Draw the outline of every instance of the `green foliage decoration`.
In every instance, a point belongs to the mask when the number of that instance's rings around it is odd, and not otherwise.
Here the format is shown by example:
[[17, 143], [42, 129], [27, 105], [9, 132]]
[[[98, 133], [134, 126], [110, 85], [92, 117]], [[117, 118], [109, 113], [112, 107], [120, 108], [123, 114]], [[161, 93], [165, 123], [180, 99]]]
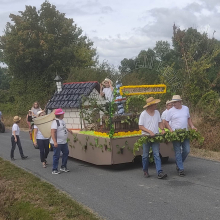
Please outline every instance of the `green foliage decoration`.
[[178, 141], [183, 142], [185, 139], [196, 140], [202, 145], [204, 141], [204, 139], [199, 132], [195, 131], [194, 129], [190, 129], [188, 132], [186, 129], [179, 129], [172, 132], [168, 131], [164, 134], [163, 135], [161, 134], [153, 136], [153, 137], [145, 135], [138, 139], [134, 145], [133, 152], [134, 156], [136, 153], [136, 151], [139, 151], [141, 147], [142, 148], [144, 143], [151, 142], [151, 143], [156, 142], [162, 143], [162, 142], [166, 143], [174, 141]]

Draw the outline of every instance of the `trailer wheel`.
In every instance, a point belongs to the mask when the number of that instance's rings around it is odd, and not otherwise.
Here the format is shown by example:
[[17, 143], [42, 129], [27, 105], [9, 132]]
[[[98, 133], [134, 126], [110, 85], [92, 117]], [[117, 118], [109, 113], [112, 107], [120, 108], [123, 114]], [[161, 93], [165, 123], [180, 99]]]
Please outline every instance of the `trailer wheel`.
[[169, 157], [162, 157], [161, 153], [160, 155], [161, 161], [163, 163], [167, 163], [169, 159]]
[[0, 132], [3, 133], [5, 132], [5, 126], [0, 120]]

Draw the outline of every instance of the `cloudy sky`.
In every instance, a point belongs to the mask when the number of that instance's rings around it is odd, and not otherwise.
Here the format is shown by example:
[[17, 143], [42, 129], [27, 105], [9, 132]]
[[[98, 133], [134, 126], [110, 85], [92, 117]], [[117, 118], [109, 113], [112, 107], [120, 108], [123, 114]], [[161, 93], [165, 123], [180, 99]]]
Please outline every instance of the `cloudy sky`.
[[[138, 0], [86, 0], [49, 0], [50, 3], [55, 5], [60, 12], [65, 13], [68, 18], [73, 18], [77, 25], [83, 29], [84, 33], [93, 41], [99, 55], [100, 61], [104, 60], [108, 60], [108, 62], [117, 66], [123, 58], [131, 58], [136, 56], [142, 49], [153, 48], [157, 40], [166, 40], [170, 42], [172, 35], [172, 27], [174, 23], [181, 28], [185, 28], [192, 27], [196, 28], [201, 32], [207, 32], [211, 38], [215, 29], [215, 38], [220, 39], [220, 0], [166, 0], [168, 1], [160, 0], [148, 1]], [[2, 36], [7, 21], [9, 21], [9, 13], [17, 14], [21, 11], [25, 10], [25, 5], [35, 6], [39, 9], [44, 0], [0, 0], [0, 31]]]

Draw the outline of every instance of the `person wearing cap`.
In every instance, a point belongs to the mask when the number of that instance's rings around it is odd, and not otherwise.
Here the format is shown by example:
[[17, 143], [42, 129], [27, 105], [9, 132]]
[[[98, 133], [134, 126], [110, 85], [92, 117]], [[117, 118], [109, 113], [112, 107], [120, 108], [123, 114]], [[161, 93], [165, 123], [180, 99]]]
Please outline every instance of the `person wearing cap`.
[[[139, 120], [139, 129], [142, 130], [142, 135], [148, 135], [152, 137], [160, 133], [159, 132], [158, 125], [162, 131], [162, 135], [163, 134], [165, 133], [163, 124], [161, 121], [160, 114], [158, 110], [156, 110], [157, 106], [157, 105], [160, 101], [159, 99], [155, 99], [151, 97], [146, 100], [146, 105], [142, 108], [146, 108], [141, 114]], [[152, 147], [154, 159], [156, 167], [158, 179], [162, 179], [167, 177], [167, 174], [163, 173], [163, 171], [161, 167], [161, 162], [159, 149], [160, 145], [159, 142], [148, 142], [143, 144], [143, 149], [142, 162], [144, 174], [145, 177], [149, 177], [148, 169], [149, 161], [149, 153], [150, 147]]]
[[[34, 125], [34, 145], [39, 147], [40, 153], [40, 159], [42, 163], [44, 169], [45, 168], [47, 167], [47, 160], [46, 160], [49, 153], [49, 139], [44, 137], [36, 125]], [[37, 117], [40, 117], [45, 115], [45, 112], [43, 111], [38, 111], [37, 113]]]
[[18, 125], [21, 119], [21, 117], [17, 116], [16, 115], [13, 119], [14, 123], [12, 127], [12, 131], [11, 142], [12, 145], [11, 152], [10, 156], [12, 161], [16, 160], [14, 158], [14, 153], [16, 145], [16, 143], [19, 149], [20, 155], [22, 159], [25, 159], [29, 156], [24, 156], [23, 151], [21, 144], [19, 134], [20, 136], [20, 129]]
[[162, 113], [161, 118], [162, 121], [165, 127], [166, 127], [165, 121], [166, 123], [166, 117], [167, 113], [169, 110], [170, 109], [173, 107], [173, 103], [172, 102], [168, 100], [166, 103], [166, 110]]
[[[67, 144], [67, 140], [68, 132], [71, 132], [71, 130], [67, 129], [64, 120], [63, 120], [65, 111], [64, 113], [61, 108], [55, 110], [55, 119], [52, 123], [51, 128], [51, 138], [50, 142], [53, 148], [54, 155], [53, 156], [53, 165], [52, 174], [59, 174], [61, 170], [63, 172], [69, 172], [69, 170], [67, 168], [67, 161], [69, 153], [68, 145]], [[62, 153], [62, 164], [60, 170], [60, 171], [58, 171], [59, 160], [60, 156], [60, 150]]]
[[[193, 129], [197, 130], [195, 126], [193, 124], [190, 115], [188, 106], [182, 105], [182, 100], [180, 96], [175, 94], [172, 98], [171, 102], [173, 103], [173, 107], [169, 110], [166, 116], [166, 127], [172, 132], [178, 129], [184, 129], [188, 130], [188, 125]], [[179, 141], [173, 141], [173, 147], [175, 152], [176, 162], [176, 169], [181, 177], [185, 176], [184, 168], [183, 163], [186, 159], [190, 151], [190, 143], [189, 139], [185, 139], [182, 143]]]
[[[105, 99], [109, 102], [111, 102], [113, 99], [113, 91], [114, 89], [112, 85], [113, 85], [112, 81], [110, 79], [106, 78], [100, 85], [100, 92], [101, 96], [105, 96]], [[103, 87], [104, 85], [104, 89]]]

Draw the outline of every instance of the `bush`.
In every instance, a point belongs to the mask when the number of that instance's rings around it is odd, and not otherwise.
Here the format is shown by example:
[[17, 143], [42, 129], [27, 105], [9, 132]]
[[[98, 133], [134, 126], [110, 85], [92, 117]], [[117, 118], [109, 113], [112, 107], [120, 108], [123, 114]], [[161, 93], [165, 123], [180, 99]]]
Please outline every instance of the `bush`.
[[202, 97], [199, 101], [197, 105], [197, 109], [199, 113], [203, 120], [204, 121], [205, 121], [208, 123], [215, 123], [215, 122], [220, 120], [220, 107], [219, 96], [217, 92], [213, 91], [210, 91], [208, 92], [202, 96]]

